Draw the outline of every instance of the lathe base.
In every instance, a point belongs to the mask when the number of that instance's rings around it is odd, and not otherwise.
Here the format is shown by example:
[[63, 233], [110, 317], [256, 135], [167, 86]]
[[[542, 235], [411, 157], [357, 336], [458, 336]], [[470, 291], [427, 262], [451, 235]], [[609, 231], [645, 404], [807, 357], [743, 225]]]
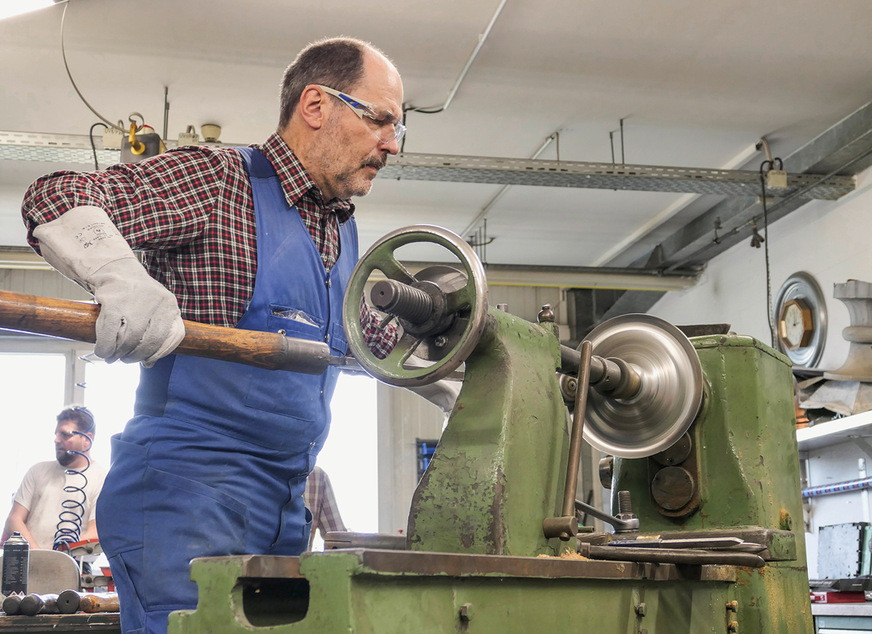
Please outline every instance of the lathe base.
[[[199, 585], [198, 609], [170, 615], [170, 634], [206, 634], [262, 631], [277, 634], [352, 632], [379, 634], [421, 632], [529, 632], [571, 627], [573, 631], [604, 633], [690, 634], [761, 631], [758, 623], [743, 627], [743, 609], [754, 622], [761, 607], [780, 613], [771, 620], [779, 625], [765, 632], [805, 632], [812, 618], [788, 598], [803, 595], [803, 589], [790, 587], [790, 574], [785, 577], [783, 597], [746, 597], [740, 588], [761, 571], [731, 566], [687, 566], [583, 560], [576, 556], [563, 558], [452, 554], [361, 549], [337, 550], [294, 557], [246, 556], [194, 559], [191, 576]], [[781, 574], [767, 566], [765, 574]]]

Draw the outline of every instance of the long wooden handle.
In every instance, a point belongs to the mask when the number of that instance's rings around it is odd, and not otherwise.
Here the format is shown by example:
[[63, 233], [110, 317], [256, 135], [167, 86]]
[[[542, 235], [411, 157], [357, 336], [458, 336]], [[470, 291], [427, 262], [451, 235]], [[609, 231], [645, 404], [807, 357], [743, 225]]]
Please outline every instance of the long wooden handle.
[[[186, 335], [174, 353], [234, 362], [269, 369], [279, 369], [311, 374], [322, 374], [331, 363], [329, 346], [322, 342], [287, 337], [280, 334], [215, 326], [184, 320]], [[96, 341], [96, 322], [100, 308], [97, 304], [49, 298], [0, 290], [0, 328], [52, 336], [92, 343]]]
[[16, 615], [20, 613], [20, 604], [23, 597], [16, 594], [12, 594], [4, 599], [2, 605], [3, 612], [8, 616]]
[[79, 610], [88, 613], [119, 612], [120, 607], [118, 597], [116, 593], [94, 593], [92, 594], [83, 594], [80, 600]]
[[21, 599], [19, 606], [19, 613], [28, 616], [34, 616], [38, 614], [55, 614], [59, 613], [57, 602], [58, 594], [29, 594]]

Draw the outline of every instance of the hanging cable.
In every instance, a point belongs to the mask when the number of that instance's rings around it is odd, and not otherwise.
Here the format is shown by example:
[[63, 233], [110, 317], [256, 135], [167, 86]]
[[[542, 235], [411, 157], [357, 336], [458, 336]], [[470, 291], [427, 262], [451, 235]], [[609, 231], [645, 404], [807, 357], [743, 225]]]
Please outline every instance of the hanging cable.
[[[87, 101], [79, 89], [71, 73], [65, 51], [65, 17], [70, 3], [66, 3], [63, 10], [60, 28], [60, 43], [64, 67], [68, 77], [76, 93], [87, 108], [102, 121], [107, 128], [112, 128], [126, 135], [130, 135], [131, 148], [142, 146], [136, 139], [135, 132], [139, 132], [147, 127], [154, 133], [154, 128], [145, 125], [143, 116], [138, 113], [131, 113], [130, 122], [134, 124], [132, 116], [136, 115], [143, 121], [134, 130], [129, 131], [125, 130], [121, 121], [115, 124], [104, 117]], [[168, 88], [165, 87], [165, 121], [164, 126], [166, 131], [166, 119], [169, 107], [167, 98]], [[158, 138], [161, 152], [165, 151], [166, 147], [164, 140], [159, 135]], [[92, 137], [91, 142], [95, 157], [95, 165], [97, 164], [96, 155], [96, 150]], [[135, 155], [141, 154], [145, 149], [144, 145], [141, 150], [131, 152]]]
[[772, 300], [768, 232], [768, 211], [766, 185], [766, 173], [773, 169], [783, 170], [783, 161], [777, 157], [773, 159], [769, 158], [761, 163], [760, 169], [761, 197], [763, 212], [763, 237], [760, 238], [756, 228], [756, 221], [752, 221], [752, 227], [753, 235], [751, 245], [759, 248], [759, 241], [763, 241], [765, 260], [767, 307], [767, 323], [770, 333], [771, 347], [776, 348], [776, 334], [772, 312]]
[[[445, 101], [441, 106], [423, 107], [417, 107], [410, 104], [403, 104], [402, 109], [402, 122], [406, 126], [407, 113], [411, 111], [426, 114], [435, 114], [445, 111], [449, 106], [473, 64], [485, 42], [508, 0], [501, 0], [499, 5], [484, 31], [479, 36], [478, 41], [462, 70], [455, 83], [450, 90]], [[404, 151], [405, 142], [408, 137], [408, 133], [404, 137], [400, 147], [400, 154]]]
[[65, 19], [69, 3], [64, 6], [62, 15], [60, 31], [60, 39], [62, 56], [65, 69], [75, 91], [85, 105], [103, 122], [109, 127], [113, 128], [123, 133], [127, 132], [122, 128], [112, 123], [95, 110], [84, 97], [75, 82], [70, 71], [65, 53], [64, 32]]
[[93, 135], [94, 128], [97, 126], [102, 126], [106, 129], [109, 129], [106, 125], [101, 122], [95, 122], [91, 127], [89, 131], [89, 137], [90, 143], [92, 150], [94, 161], [95, 170], [99, 170], [96, 145], [95, 146]]

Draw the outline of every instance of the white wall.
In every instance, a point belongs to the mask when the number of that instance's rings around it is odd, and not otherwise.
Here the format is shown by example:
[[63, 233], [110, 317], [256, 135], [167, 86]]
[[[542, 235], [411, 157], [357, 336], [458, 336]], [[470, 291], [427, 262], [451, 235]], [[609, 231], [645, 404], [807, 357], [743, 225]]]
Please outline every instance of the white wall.
[[[848, 345], [840, 333], [850, 322], [845, 305], [832, 297], [833, 285], [855, 279], [872, 282], [872, 169], [860, 174], [857, 190], [837, 201], [812, 201], [770, 226], [768, 233], [772, 302], [776, 298], [780, 287], [789, 276], [798, 271], [806, 271], [815, 277], [827, 299], [828, 325], [826, 345], [819, 367], [829, 369], [839, 368], [847, 357]], [[732, 331], [771, 343], [767, 321], [766, 274], [764, 249], [751, 248], [748, 241], [735, 246], [711, 261], [697, 286], [683, 291], [671, 291], [648, 312], [676, 324], [732, 323]]]
[[[837, 201], [812, 201], [769, 227], [769, 249], [773, 303], [782, 283], [796, 271], [806, 271], [816, 278], [826, 298], [828, 325], [825, 349], [818, 368], [837, 369], [846, 361], [849, 345], [842, 337], [842, 330], [850, 324], [847, 307], [832, 297], [833, 285], [852, 279], [872, 281], [872, 169], [860, 175], [857, 191]], [[648, 312], [677, 324], [712, 323], [731, 323], [733, 331], [770, 343], [767, 315], [765, 256], [763, 249], [755, 249], [743, 242], [711, 261], [699, 284], [688, 290], [670, 292]], [[817, 578], [817, 530], [824, 525], [869, 520], [861, 502], [862, 492], [819, 498], [805, 505], [809, 576]], [[807, 461], [809, 487], [857, 478], [857, 458], [866, 456], [860, 449], [848, 443], [836, 446], [802, 453], [800, 457]]]

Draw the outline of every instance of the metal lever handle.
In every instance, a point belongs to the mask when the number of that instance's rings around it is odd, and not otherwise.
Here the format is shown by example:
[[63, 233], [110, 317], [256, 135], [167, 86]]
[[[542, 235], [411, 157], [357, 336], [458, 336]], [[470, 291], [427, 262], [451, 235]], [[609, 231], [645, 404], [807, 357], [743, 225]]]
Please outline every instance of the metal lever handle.
[[588, 341], [583, 341], [581, 348], [575, 402], [566, 477], [562, 510], [562, 516], [558, 518], [546, 518], [543, 522], [543, 530], [547, 538], [559, 537], [563, 541], [567, 541], [578, 533], [578, 524], [575, 513], [578, 474], [583, 436], [583, 429], [590, 374], [592, 344]]
[[586, 513], [611, 525], [615, 530], [615, 532], [632, 532], [639, 530], [639, 522], [638, 518], [626, 519], [620, 519], [579, 500], [575, 500], [575, 509]]

